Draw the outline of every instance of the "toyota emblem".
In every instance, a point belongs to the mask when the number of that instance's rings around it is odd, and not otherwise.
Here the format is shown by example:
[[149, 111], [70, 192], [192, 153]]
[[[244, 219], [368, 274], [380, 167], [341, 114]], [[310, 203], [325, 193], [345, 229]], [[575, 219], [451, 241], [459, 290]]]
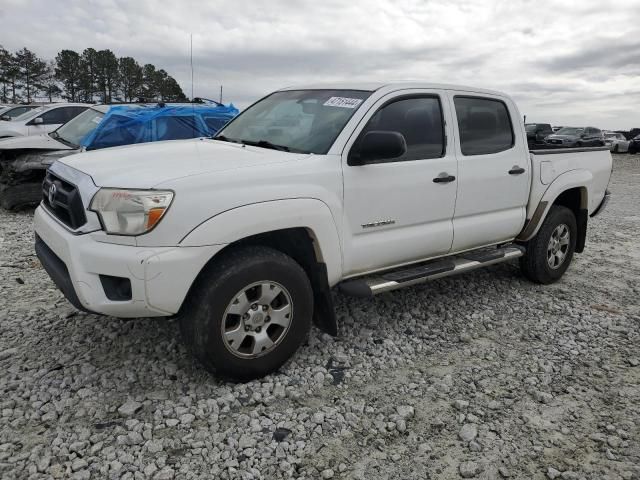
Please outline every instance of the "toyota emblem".
[[57, 192], [57, 188], [55, 184], [53, 183], [52, 183], [49, 189], [48, 194], [48, 199], [49, 203], [53, 208], [54, 204], [55, 196]]

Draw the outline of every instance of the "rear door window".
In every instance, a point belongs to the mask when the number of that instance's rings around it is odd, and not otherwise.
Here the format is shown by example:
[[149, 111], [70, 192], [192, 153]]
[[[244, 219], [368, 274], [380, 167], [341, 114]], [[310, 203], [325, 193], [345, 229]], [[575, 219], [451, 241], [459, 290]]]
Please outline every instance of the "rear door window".
[[199, 136], [200, 130], [199, 126], [197, 122], [197, 117], [193, 115], [186, 115], [184, 116], [172, 116], [158, 117], [155, 122], [156, 132], [156, 139], [159, 141], [181, 139], [189, 139]]
[[454, 96], [454, 102], [460, 137], [461, 152], [466, 156], [492, 154], [511, 149], [514, 145], [514, 137], [512, 124], [507, 107], [503, 101], [488, 98], [467, 96]]
[[70, 107], [65, 107], [60, 110], [64, 110], [63, 116], [65, 117], [65, 123], [70, 120], [74, 118], [81, 113], [87, 109], [89, 107], [74, 106]]
[[60, 124], [66, 123], [67, 119], [66, 113], [64, 108], [56, 108], [48, 111], [39, 116], [43, 119], [43, 125]]

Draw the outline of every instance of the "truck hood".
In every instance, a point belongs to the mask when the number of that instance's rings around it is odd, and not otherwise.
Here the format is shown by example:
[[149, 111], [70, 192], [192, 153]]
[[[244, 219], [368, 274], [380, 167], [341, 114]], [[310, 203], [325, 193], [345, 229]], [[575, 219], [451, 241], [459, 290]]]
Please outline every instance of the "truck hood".
[[97, 186], [121, 188], [152, 188], [158, 185], [175, 179], [204, 173], [217, 172], [297, 160], [307, 154], [296, 154], [207, 139], [189, 139], [147, 143], [80, 153], [58, 160], [75, 169], [90, 175]]
[[14, 137], [5, 139], [0, 141], [0, 150], [30, 149], [53, 150], [71, 150], [72, 148], [62, 143], [55, 140], [47, 134], [40, 134], [42, 135], [37, 135], [22, 137]]

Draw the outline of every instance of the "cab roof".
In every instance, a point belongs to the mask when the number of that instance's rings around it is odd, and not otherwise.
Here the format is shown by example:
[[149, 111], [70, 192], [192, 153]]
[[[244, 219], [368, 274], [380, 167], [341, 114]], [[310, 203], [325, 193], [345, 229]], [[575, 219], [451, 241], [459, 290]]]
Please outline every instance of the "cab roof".
[[305, 90], [353, 90], [368, 91], [372, 92], [377, 91], [383, 91], [388, 92], [407, 89], [425, 89], [456, 90], [470, 92], [483, 93], [492, 95], [505, 96], [505, 93], [497, 91], [475, 87], [451, 84], [410, 81], [380, 83], [372, 82], [360, 82], [329, 83], [297, 85], [286, 87], [278, 91]]

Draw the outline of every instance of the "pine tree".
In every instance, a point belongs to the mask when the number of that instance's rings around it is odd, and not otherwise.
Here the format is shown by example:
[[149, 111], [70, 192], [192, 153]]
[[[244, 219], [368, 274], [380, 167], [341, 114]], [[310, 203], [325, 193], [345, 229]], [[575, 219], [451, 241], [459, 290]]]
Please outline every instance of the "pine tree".
[[27, 102], [30, 104], [38, 92], [42, 90], [42, 81], [47, 73], [47, 63], [43, 60], [37, 57], [35, 53], [25, 48], [15, 53], [15, 60], [18, 70], [18, 77], [22, 85]]
[[86, 48], [83, 52], [80, 58], [80, 96], [85, 102], [92, 103], [94, 100], [94, 95], [97, 90], [98, 69], [97, 62], [97, 51], [92, 48]]
[[61, 50], [56, 57], [55, 77], [62, 84], [63, 92], [62, 98], [75, 103], [79, 100], [79, 93], [82, 73], [81, 68], [80, 55], [76, 52], [72, 50]]
[[8, 76], [8, 74], [11, 62], [11, 55], [9, 51], [0, 46], [0, 82], [1, 86], [0, 93], [0, 101], [3, 103], [7, 103], [9, 98], [9, 88], [10, 82]]
[[111, 50], [102, 50], [97, 52], [96, 59], [97, 85], [102, 96], [102, 103], [110, 103], [113, 97], [117, 95], [119, 81], [118, 62], [117, 58]]
[[47, 63], [47, 70], [42, 80], [42, 89], [45, 94], [50, 102], [53, 102], [53, 99], [59, 97], [62, 91], [58, 84], [55, 74], [56, 66], [55, 61], [51, 61]]
[[143, 78], [143, 71], [141, 66], [131, 57], [123, 57], [119, 59], [118, 64], [119, 81], [124, 101], [133, 101], [142, 94]]

